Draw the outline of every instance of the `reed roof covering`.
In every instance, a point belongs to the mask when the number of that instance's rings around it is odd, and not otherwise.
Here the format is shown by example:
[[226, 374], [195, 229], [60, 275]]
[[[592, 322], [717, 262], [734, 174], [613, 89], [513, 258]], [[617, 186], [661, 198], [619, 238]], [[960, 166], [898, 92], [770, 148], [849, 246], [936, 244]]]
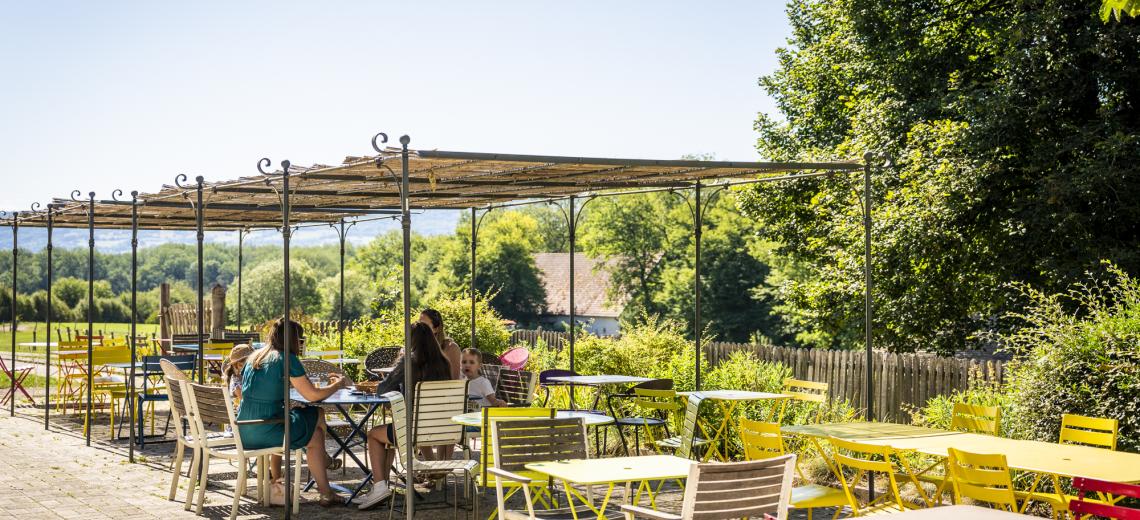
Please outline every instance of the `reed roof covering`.
[[[542, 199], [651, 188], [688, 188], [698, 181], [745, 180], [794, 174], [823, 174], [862, 169], [857, 162], [744, 162], [599, 158], [411, 150], [409, 162], [409, 202], [411, 209], [459, 209], [488, 206], [529, 199]], [[398, 177], [400, 170], [400, 149], [387, 147], [379, 155], [347, 157], [339, 166], [316, 165], [290, 168], [290, 216], [294, 223], [329, 223], [374, 215], [398, 213], [400, 206]], [[204, 229], [225, 230], [277, 227], [281, 224], [280, 190], [283, 179], [279, 173], [204, 183]], [[193, 205], [197, 195], [193, 180], [189, 186], [165, 185], [159, 192], [138, 194], [140, 229], [194, 229], [197, 221]], [[99, 228], [129, 228], [131, 224], [131, 202], [98, 199], [95, 204], [95, 225]], [[87, 227], [86, 202], [69, 199], [54, 199], [56, 227]], [[47, 224], [43, 212], [22, 216], [21, 225], [41, 226]]]

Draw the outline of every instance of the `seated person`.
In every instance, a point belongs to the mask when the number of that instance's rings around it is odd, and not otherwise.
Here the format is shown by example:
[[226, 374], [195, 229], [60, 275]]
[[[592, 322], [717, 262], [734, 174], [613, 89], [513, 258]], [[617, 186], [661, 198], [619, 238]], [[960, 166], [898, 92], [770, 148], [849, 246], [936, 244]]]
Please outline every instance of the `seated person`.
[[[395, 368], [377, 387], [377, 394], [382, 394], [399, 390], [404, 394], [406, 406], [410, 409], [414, 407], [413, 398], [415, 385], [422, 381], [443, 381], [450, 380], [452, 371], [449, 363], [443, 354], [430, 326], [423, 323], [416, 323], [411, 327], [410, 337], [412, 384], [411, 390], [402, 388], [405, 378], [404, 362], [402, 358], [397, 361]], [[374, 485], [369, 493], [360, 498], [359, 509], [364, 510], [376, 506], [391, 495], [390, 475], [395, 453], [395, 432], [392, 423], [376, 427], [369, 431], [367, 436], [368, 452]]]
[[480, 408], [487, 407], [506, 407], [510, 404], [496, 397], [494, 389], [489, 380], [481, 374], [481, 366], [482, 354], [478, 349], [472, 348], [462, 350], [462, 374], [468, 381], [468, 395], [472, 398], [480, 398], [476, 402]]

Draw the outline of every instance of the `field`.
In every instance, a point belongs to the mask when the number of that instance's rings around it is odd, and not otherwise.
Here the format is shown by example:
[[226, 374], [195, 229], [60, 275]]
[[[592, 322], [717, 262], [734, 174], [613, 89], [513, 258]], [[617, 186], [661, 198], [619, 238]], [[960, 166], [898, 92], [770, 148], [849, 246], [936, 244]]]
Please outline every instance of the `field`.
[[[17, 325], [16, 340], [17, 344], [21, 343], [40, 342], [45, 341], [46, 326], [44, 322], [22, 322]], [[95, 322], [94, 327], [96, 334], [113, 335], [117, 337], [129, 335], [130, 323], [105, 323]], [[64, 323], [52, 323], [53, 342], [58, 338], [56, 331], [67, 341], [69, 330], [72, 337], [76, 336], [80, 330], [86, 330], [86, 323], [79, 323], [66, 322]], [[5, 324], [0, 332], [0, 352], [10, 352], [11, 344], [11, 335], [10, 324]], [[141, 335], [151, 336], [158, 333], [158, 325], [151, 323], [147, 324], [139, 323], [136, 330]], [[17, 346], [17, 351], [38, 351], [39, 349]]]

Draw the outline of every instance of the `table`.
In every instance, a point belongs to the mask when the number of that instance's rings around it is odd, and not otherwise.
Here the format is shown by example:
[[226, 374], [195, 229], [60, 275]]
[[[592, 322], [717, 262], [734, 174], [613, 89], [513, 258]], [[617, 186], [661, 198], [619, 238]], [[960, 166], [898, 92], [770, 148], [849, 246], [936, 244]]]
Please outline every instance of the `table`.
[[[525, 469], [542, 473], [562, 482], [570, 508], [574, 507], [574, 498], [579, 499], [602, 519], [616, 484], [624, 483], [626, 488], [626, 497], [635, 505], [643, 490], [647, 490], [655, 506], [655, 500], [648, 482], [687, 478], [694, 461], [671, 455], [650, 455], [596, 459], [575, 459], [551, 462], [530, 463], [525, 465]], [[570, 485], [607, 485], [607, 490], [599, 507], [595, 508], [583, 495]], [[636, 495], [630, 492], [632, 482], [640, 482]]]
[[377, 375], [385, 375], [391, 373], [395, 369], [394, 365], [393, 367], [385, 367], [381, 368], [371, 369], [368, 371]]
[[[696, 395], [702, 399], [715, 401], [720, 408], [723, 416], [722, 421], [711, 436], [702, 424], [701, 428], [708, 439], [709, 450], [705, 453], [703, 461], [708, 461], [715, 453], [722, 462], [727, 462], [727, 447], [722, 451], [719, 446], [729, 432], [729, 427], [734, 416], [735, 410], [742, 401], [781, 400], [791, 397], [784, 394], [736, 390], [708, 390], [706, 391], [696, 391], [678, 392], [677, 395], [685, 397]], [[777, 410], [773, 406], [772, 414]]]
[[[650, 378], [636, 376], [615, 375], [601, 374], [597, 375], [557, 376], [548, 378], [551, 381], [555, 381], [569, 384], [572, 390], [574, 385], [591, 386], [596, 387], [597, 391], [591, 409], [597, 409], [602, 396], [602, 388], [606, 385], [635, 384], [653, 380]], [[569, 399], [571, 408], [575, 406], [573, 399]]]
[[[367, 432], [363, 429], [380, 405], [388, 403], [388, 398], [367, 392], [358, 395], [353, 393], [348, 389], [342, 388], [324, 400], [314, 403], [304, 399], [296, 389], [290, 389], [291, 400], [302, 403], [316, 405], [330, 405], [336, 408], [343, 418], [349, 424], [351, 431], [343, 439], [335, 433], [334, 429], [330, 428], [325, 431], [337, 443], [338, 448], [330, 457], [334, 459], [342, 453], [347, 454], [362, 471], [364, 476], [360, 483], [353, 489], [347, 489], [337, 485], [333, 485], [350, 495], [345, 505], [350, 505], [353, 500], [370, 480], [372, 475], [365, 462], [360, 460], [350, 448], [350, 444], [354, 438], [358, 438], [363, 442], [367, 442]], [[350, 406], [363, 406], [366, 410], [364, 414], [357, 419], [348, 412]], [[310, 480], [304, 489], [309, 490], [316, 481]]]
[[942, 430], [906, 425], [861, 422], [857, 423], [786, 426], [782, 431], [814, 438], [835, 437], [869, 444], [886, 445], [901, 451], [910, 451], [943, 458], [948, 457], [948, 447], [975, 453], [997, 453], [1004, 454], [1011, 469], [1036, 473], [1036, 477], [1031, 484], [1026, 502], [1030, 501], [1043, 476], [1049, 476], [1056, 489], [1060, 489], [1060, 477], [1081, 477], [1126, 483], [1140, 483], [1140, 454], [1091, 447], [1026, 440], [1018, 440], [986, 435]]
[[[555, 418], [563, 419], [568, 418], [582, 418], [585, 426], [598, 426], [610, 424], [614, 422], [613, 417], [601, 414], [593, 413], [585, 411], [569, 411], [561, 410], [556, 412]], [[451, 421], [454, 423], [476, 428], [482, 428], [482, 412], [477, 411], [456, 415], [451, 417]]]
[[950, 506], [937, 507], [913, 510], [894, 514], [891, 519], [916, 520], [920, 519], [933, 520], [960, 520], [967, 519], [990, 520], [1013, 520], [1031, 518], [1037, 518], [1032, 516], [970, 505], [954, 505]]

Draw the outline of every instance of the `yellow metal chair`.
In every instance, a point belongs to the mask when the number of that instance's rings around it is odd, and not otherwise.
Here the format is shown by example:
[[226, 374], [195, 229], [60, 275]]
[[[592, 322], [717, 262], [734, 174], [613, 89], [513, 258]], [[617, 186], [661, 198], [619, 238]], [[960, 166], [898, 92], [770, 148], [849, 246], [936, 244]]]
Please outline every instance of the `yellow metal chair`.
[[[895, 464], [891, 461], [895, 453], [892, 447], [859, 443], [831, 437], [829, 440], [835, 451], [833, 455], [838, 475], [845, 494], [854, 516], [879, 513], [900, 512], [913, 508], [905, 503], [900, 495]], [[878, 473], [886, 476], [889, 484], [888, 489], [872, 500], [862, 500], [855, 490], [865, 476], [869, 478], [872, 473]], [[920, 486], [918, 491], [924, 501], [930, 503]], [[849, 478], [848, 472], [853, 473]], [[901, 464], [906, 463], [900, 459]]]
[[962, 498], [965, 497], [977, 502], [984, 502], [996, 508], [1014, 512], [1018, 511], [1011, 475], [1005, 456], [1001, 454], [980, 454], [966, 452], [949, 448], [948, 469], [952, 483], [955, 503], [962, 503]]
[[[779, 424], [742, 419], [739, 425], [745, 460], [752, 461], [774, 458], [785, 455], [785, 448]], [[848, 504], [848, 499], [844, 490], [816, 484], [807, 484], [791, 489], [791, 508], [807, 509], [809, 520], [813, 517], [813, 508], [826, 507], [836, 507], [834, 518], [838, 518], [843, 506]], [[802, 480], [807, 481], [797, 465], [796, 469]]]
[[[550, 419], [555, 418], [555, 410], [551, 408], [507, 407], [486, 407], [482, 409], [479, 461], [474, 480], [476, 490], [486, 489], [492, 492], [496, 489], [498, 478], [488, 470], [496, 466], [492, 445], [492, 422], [497, 420]], [[550, 480], [540, 473], [522, 471], [522, 475], [532, 479], [530, 490], [536, 500], [545, 505], [551, 505], [547, 501], [550, 496]], [[521, 484], [505, 479], [501, 484], [509, 489], [504, 498], [508, 499], [521, 489]], [[478, 519], [478, 506], [479, 500], [475, 500], [474, 518]], [[488, 520], [494, 519], [498, 514], [497, 509], [489, 515]]]
[[810, 422], [817, 423], [821, 421], [823, 413], [828, 398], [829, 384], [791, 378], [786, 378], [783, 382], [781, 393], [790, 397], [782, 401], [777, 421], [783, 420], [789, 401], [814, 405], [815, 413]]
[[1084, 445], [1115, 450], [1118, 436], [1119, 424], [1118, 419], [1092, 417], [1070, 414], [1063, 414], [1059, 438], [1059, 444], [1069, 444]]
[[127, 347], [128, 345], [127, 338], [123, 337], [113, 337], [104, 339], [101, 345], [103, 347]]
[[955, 403], [952, 410], [951, 425], [951, 430], [964, 431], [970, 433], [984, 434], [998, 436], [1000, 435], [1001, 409], [996, 406], [973, 405], [964, 403]]
[[[635, 388], [633, 404], [637, 408], [649, 412], [642, 417], [629, 417], [618, 419], [634, 426], [635, 442], [635, 454], [640, 454], [640, 446], [638, 432], [638, 427], [644, 427], [649, 441], [648, 444], [658, 453], [662, 452], [653, 431], [654, 427], [663, 428], [665, 434], [662, 438], [666, 439], [670, 438], [669, 425], [672, 420], [672, 414], [681, 410], [681, 406], [677, 399], [676, 392], [671, 389], [655, 389]], [[623, 436], [621, 440], [624, 448], [626, 444]], [[626, 446], [626, 456], [630, 455]], [[623, 432], [619, 428], [619, 435]]]
[[[126, 381], [123, 377], [110, 374], [105, 365], [111, 363], [125, 363], [131, 361], [131, 351], [127, 348], [118, 347], [96, 349], [92, 351], [92, 360], [91, 391], [93, 400], [97, 397], [101, 400], [108, 399], [110, 407], [110, 424], [112, 438], [114, 434], [115, 418], [118, 407], [116, 396], [126, 395]], [[87, 385], [87, 374], [73, 374], [68, 376], [72, 379], [78, 390], [77, 394], [81, 400], [86, 397]], [[84, 417], [84, 432], [85, 436], [90, 425], [91, 419], [85, 404], [79, 407]]]

